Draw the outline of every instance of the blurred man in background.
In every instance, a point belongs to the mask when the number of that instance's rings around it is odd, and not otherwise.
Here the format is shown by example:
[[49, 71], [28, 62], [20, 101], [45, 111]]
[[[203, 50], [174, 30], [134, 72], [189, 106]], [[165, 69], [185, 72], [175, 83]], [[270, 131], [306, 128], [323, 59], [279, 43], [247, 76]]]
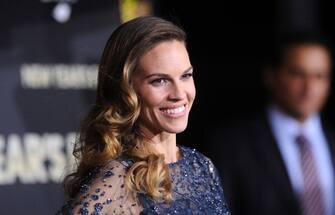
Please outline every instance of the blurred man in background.
[[229, 130], [222, 130], [211, 138], [216, 151], [221, 150], [222, 155], [216, 161], [222, 176], [228, 202], [234, 215], [322, 215], [335, 215], [335, 193], [334, 176], [335, 156], [335, 140], [332, 136], [333, 132], [326, 124], [325, 119], [321, 117], [320, 112], [327, 100], [331, 83], [331, 69], [332, 65], [329, 45], [320, 35], [300, 33], [292, 35], [282, 40], [276, 49], [270, 64], [264, 75], [265, 84], [269, 91], [271, 99], [263, 114], [251, 120], [247, 120], [240, 125]]

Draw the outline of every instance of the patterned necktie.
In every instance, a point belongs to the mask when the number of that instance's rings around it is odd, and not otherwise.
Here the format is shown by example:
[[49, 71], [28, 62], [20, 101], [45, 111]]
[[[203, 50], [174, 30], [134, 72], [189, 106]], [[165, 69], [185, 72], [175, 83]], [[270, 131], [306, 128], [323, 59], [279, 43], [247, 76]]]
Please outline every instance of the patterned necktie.
[[303, 192], [300, 199], [301, 201], [301, 206], [303, 215], [324, 215], [325, 213], [324, 203], [323, 199], [317, 171], [315, 160], [311, 149], [308, 140], [303, 135], [299, 135], [296, 139], [296, 142], [300, 151], [300, 159], [301, 167], [303, 178]]

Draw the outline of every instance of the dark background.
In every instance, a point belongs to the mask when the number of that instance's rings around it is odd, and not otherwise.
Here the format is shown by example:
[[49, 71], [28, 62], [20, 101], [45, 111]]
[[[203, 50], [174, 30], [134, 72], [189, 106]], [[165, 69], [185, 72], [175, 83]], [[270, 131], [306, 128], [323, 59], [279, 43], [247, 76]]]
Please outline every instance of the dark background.
[[[190, 145], [196, 145], [201, 151], [209, 156], [219, 156], [219, 152], [215, 152], [212, 147], [210, 151], [206, 144], [206, 139], [211, 132], [219, 127], [228, 127], [231, 123], [247, 118], [260, 112], [267, 101], [267, 93], [262, 82], [262, 73], [267, 58], [271, 52], [275, 42], [280, 36], [291, 32], [302, 31], [316, 31], [321, 32], [327, 36], [333, 45], [335, 36], [333, 5], [331, 1], [321, 0], [286, 0], [264, 1], [223, 1], [219, 2], [211, 1], [206, 2], [202, 1], [194, 2], [165, 0], [157, 4], [157, 14], [180, 23], [188, 33], [189, 37], [188, 43], [191, 59], [195, 68], [195, 77], [197, 89], [197, 98], [192, 113], [188, 129], [185, 133], [179, 136], [180, 140]], [[324, 111], [324, 116], [334, 125], [335, 120], [334, 115], [334, 87]]]
[[[223, 125], [228, 126], [234, 121], [259, 112], [266, 101], [266, 93], [262, 84], [261, 77], [264, 61], [277, 37], [288, 31], [318, 29], [328, 34], [331, 39], [335, 38], [333, 7], [330, 0], [227, 1], [197, 1], [153, 0], [154, 14], [173, 21], [183, 27], [188, 35], [188, 48], [195, 73], [194, 73], [197, 90], [197, 97], [191, 115], [188, 129], [178, 136], [178, 143], [194, 147], [210, 157], [220, 156], [220, 152], [209, 151], [205, 137], [214, 129]], [[35, 0], [23, 1], [0, 1], [0, 134], [5, 139], [12, 134], [23, 136], [30, 131], [38, 134], [55, 133], [63, 135], [78, 130], [79, 123], [94, 100], [94, 90], [24, 89], [20, 86], [19, 69], [23, 63], [78, 63], [93, 64], [98, 63], [104, 45], [109, 35], [119, 23], [118, 1], [109, 0], [78, 0], [72, 7], [72, 16], [69, 22], [60, 25], [49, 16], [56, 2], [45, 3]], [[51, 181], [47, 183], [25, 184], [18, 179], [14, 184], [0, 184], [0, 214], [52, 214], [61, 205], [64, 200], [60, 184]], [[334, 126], [334, 88], [325, 110], [328, 119]], [[0, 158], [5, 157], [7, 150], [0, 147]], [[0, 175], [7, 164], [0, 163]]]

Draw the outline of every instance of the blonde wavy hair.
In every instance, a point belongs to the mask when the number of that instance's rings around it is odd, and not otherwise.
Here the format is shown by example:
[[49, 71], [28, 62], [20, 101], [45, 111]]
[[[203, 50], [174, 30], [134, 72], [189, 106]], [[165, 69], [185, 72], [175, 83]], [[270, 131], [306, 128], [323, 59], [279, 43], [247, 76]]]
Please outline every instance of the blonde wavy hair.
[[140, 193], [145, 193], [155, 200], [164, 201], [172, 201], [171, 185], [171, 181], [168, 167], [164, 161], [164, 156], [156, 152], [140, 130], [138, 120], [141, 110], [141, 102], [131, 84], [131, 76], [137, 69], [139, 60], [143, 54], [147, 52], [160, 43], [166, 41], [177, 40], [185, 43], [186, 39], [185, 33], [181, 28], [170, 22], [160, 18], [154, 17], [139, 17], [121, 25], [113, 32], [106, 45], [99, 65], [98, 84], [95, 104], [88, 114], [81, 127], [78, 140], [76, 141], [73, 153], [76, 158], [78, 166], [76, 171], [65, 177], [64, 182], [65, 191], [70, 198], [75, 198], [86, 175], [96, 167], [105, 165], [109, 160], [117, 158], [122, 155], [127, 155], [132, 157], [134, 163], [126, 174], [125, 183], [128, 190]]

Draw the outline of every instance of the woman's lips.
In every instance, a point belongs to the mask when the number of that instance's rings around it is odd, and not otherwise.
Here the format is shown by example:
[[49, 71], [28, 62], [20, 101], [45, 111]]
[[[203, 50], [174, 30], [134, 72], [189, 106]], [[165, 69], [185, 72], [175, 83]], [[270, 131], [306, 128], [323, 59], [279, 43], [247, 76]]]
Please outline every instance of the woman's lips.
[[160, 110], [165, 116], [173, 118], [178, 118], [184, 115], [185, 115], [187, 108], [187, 104], [182, 105], [178, 106], [177, 106], [165, 108], [160, 108]]

